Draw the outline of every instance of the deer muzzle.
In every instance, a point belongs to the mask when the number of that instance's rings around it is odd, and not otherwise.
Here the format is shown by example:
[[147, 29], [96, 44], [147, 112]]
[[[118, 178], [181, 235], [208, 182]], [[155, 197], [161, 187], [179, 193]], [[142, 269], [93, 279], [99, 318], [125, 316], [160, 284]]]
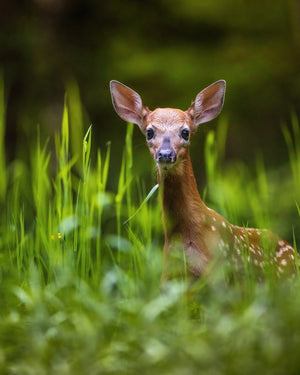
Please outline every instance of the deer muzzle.
[[176, 160], [177, 156], [175, 151], [171, 144], [170, 139], [169, 137], [164, 137], [161, 145], [157, 151], [156, 156], [156, 161], [159, 163], [174, 163]]

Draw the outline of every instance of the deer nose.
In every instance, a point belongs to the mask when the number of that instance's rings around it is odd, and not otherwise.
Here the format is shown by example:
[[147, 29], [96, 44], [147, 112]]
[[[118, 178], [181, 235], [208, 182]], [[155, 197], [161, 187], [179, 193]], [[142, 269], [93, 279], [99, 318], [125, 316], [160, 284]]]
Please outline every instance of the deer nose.
[[157, 156], [157, 160], [160, 162], [167, 163], [172, 163], [176, 161], [176, 155], [174, 151], [170, 149], [160, 149], [158, 152]]

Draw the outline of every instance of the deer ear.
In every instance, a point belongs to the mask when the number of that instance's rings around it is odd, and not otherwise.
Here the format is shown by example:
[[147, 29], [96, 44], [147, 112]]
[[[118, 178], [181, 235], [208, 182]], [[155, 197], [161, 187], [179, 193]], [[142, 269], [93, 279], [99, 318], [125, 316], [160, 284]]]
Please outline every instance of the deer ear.
[[188, 110], [186, 111], [192, 118], [196, 126], [197, 126], [201, 123], [207, 122], [215, 118], [220, 112], [223, 106], [225, 94], [226, 86], [226, 82], [223, 80], [219, 80], [209, 86], [203, 90], [197, 95], [195, 100]]
[[113, 80], [110, 83], [110, 88], [112, 99], [113, 106], [116, 112], [121, 118], [127, 122], [131, 122], [138, 125], [140, 128], [142, 124], [144, 116], [149, 112], [148, 108], [143, 105], [141, 97], [133, 90], [125, 85], [117, 81]]

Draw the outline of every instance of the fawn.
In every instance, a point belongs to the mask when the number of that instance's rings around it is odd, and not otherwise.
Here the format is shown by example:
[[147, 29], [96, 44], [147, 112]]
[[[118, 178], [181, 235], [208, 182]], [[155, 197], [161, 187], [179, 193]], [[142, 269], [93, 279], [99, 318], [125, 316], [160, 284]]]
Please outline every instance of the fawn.
[[189, 151], [189, 145], [191, 137], [196, 131], [199, 124], [207, 122], [215, 118], [221, 111], [225, 96], [226, 82], [222, 80], [217, 81], [200, 92], [191, 106], [185, 111], [169, 108], [158, 108], [152, 111], [144, 105], [140, 96], [130, 88], [115, 80], [109, 82], [114, 109], [123, 120], [137, 124], [146, 137], [147, 144], [157, 166], [157, 177], [162, 198], [163, 216], [163, 222], [165, 237], [165, 243], [163, 253], [163, 265], [162, 282], [174, 276], [172, 254], [181, 253], [181, 263], [185, 263], [185, 271], [193, 278], [198, 278], [206, 272], [210, 263], [217, 259], [225, 259], [239, 269], [245, 262], [260, 273], [266, 266], [271, 265], [277, 276], [294, 274], [296, 270], [295, 263], [295, 251], [291, 245], [278, 237], [270, 231], [236, 226], [231, 224], [219, 214], [206, 206], [199, 195], [193, 171]]

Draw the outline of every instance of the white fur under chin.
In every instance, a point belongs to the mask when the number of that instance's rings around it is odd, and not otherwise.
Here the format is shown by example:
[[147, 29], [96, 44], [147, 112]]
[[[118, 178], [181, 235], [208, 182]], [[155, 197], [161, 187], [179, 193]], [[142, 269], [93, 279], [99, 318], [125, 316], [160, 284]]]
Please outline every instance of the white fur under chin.
[[158, 169], [159, 169], [160, 172], [166, 172], [172, 169], [173, 168], [175, 163], [167, 163], [157, 162], [156, 164]]
[[164, 163], [156, 162], [156, 165], [160, 176], [163, 177], [168, 174], [177, 175], [182, 175], [183, 173], [183, 163], [176, 161], [177, 162], [169, 163]]

